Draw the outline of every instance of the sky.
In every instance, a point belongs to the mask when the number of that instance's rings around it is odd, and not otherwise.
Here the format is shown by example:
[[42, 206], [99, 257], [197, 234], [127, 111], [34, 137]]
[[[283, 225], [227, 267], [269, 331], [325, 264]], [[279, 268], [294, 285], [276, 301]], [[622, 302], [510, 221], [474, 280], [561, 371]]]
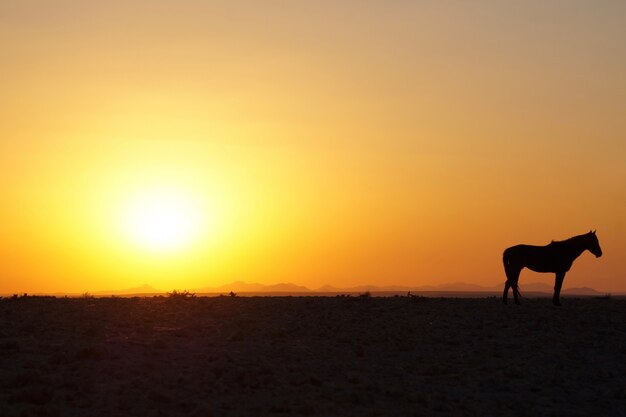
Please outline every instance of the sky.
[[[238, 280], [268, 284], [290, 282], [315, 288], [325, 285], [433, 285], [459, 281], [484, 285], [503, 284], [502, 250], [517, 243], [542, 245], [596, 229], [604, 257], [583, 253], [566, 277], [564, 288], [585, 286], [608, 292], [626, 291], [626, 24], [626, 3], [619, 1], [338, 1], [78, 0], [0, 0], [0, 293], [88, 292], [129, 288], [147, 284], [163, 290], [217, 286]], [[554, 276], [523, 271], [519, 282], [552, 282]]]

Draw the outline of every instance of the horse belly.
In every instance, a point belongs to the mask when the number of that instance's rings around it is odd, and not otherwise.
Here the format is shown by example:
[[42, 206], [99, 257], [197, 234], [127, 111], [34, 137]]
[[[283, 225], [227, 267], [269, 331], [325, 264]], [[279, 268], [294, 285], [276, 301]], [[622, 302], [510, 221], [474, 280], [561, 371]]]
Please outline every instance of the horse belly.
[[566, 264], [559, 259], [549, 258], [542, 259], [538, 258], [536, 259], [528, 260], [526, 266], [529, 269], [533, 271], [542, 273], [561, 272], [566, 272], [570, 269], [571, 265]]
[[543, 273], [556, 272], [555, 267], [555, 266], [548, 263], [530, 263], [526, 265], [527, 268], [535, 272]]

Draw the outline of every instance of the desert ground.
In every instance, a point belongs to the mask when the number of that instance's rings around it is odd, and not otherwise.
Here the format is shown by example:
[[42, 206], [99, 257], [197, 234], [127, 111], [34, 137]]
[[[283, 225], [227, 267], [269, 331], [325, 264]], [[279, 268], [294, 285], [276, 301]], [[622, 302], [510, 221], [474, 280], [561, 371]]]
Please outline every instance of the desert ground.
[[234, 297], [69, 298], [27, 297], [0, 299], [0, 416], [380, 416], [464, 415], [533, 416], [626, 416], [626, 300], [615, 298], [563, 298], [563, 307], [553, 307], [548, 298], [524, 298], [522, 306], [504, 305], [496, 298], [341, 297]]

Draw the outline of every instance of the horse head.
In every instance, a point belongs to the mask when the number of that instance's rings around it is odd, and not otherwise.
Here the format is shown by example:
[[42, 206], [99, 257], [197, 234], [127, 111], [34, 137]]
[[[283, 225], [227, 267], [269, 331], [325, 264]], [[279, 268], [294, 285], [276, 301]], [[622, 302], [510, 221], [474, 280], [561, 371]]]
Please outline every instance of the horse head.
[[590, 251], [592, 253], [597, 257], [603, 256], [602, 255], [602, 250], [599, 244], [599, 243], [598, 239], [596, 235], [596, 231], [594, 230], [595, 231], [591, 231], [585, 236], [587, 236], [586, 243], [587, 244], [586, 249]]

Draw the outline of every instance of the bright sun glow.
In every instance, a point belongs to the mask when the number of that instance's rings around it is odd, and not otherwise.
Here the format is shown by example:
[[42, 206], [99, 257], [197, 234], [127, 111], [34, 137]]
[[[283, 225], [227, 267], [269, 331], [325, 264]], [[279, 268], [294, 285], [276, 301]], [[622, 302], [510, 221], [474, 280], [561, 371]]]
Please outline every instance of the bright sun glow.
[[188, 195], [176, 190], [169, 190], [157, 189], [139, 193], [132, 198], [124, 216], [125, 223], [124, 227], [125, 231], [136, 244], [148, 249], [158, 251], [172, 251], [188, 245], [196, 239], [202, 231], [203, 226], [201, 211], [197, 203]]

